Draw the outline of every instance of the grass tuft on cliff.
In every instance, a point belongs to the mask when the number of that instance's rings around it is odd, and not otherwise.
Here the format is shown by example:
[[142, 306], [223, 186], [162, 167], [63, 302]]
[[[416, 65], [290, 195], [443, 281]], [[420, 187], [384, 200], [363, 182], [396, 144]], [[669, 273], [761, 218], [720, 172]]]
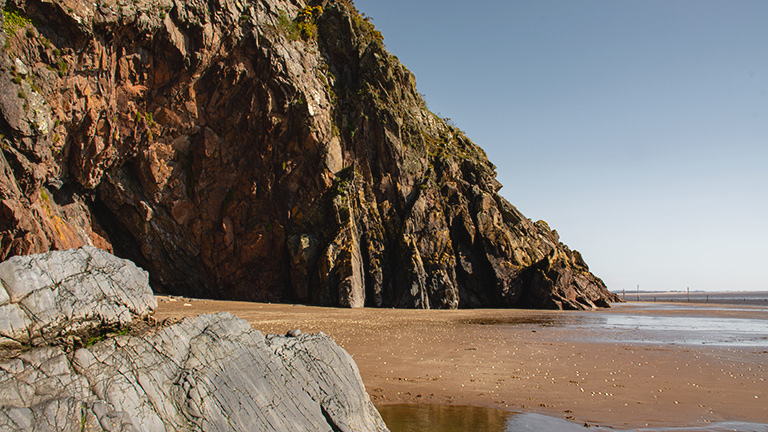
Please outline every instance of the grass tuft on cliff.
[[9, 36], [15, 35], [18, 30], [23, 29], [32, 24], [32, 20], [27, 17], [23, 15], [18, 11], [10, 8], [6, 5], [3, 11], [5, 20], [3, 27], [3, 31]]

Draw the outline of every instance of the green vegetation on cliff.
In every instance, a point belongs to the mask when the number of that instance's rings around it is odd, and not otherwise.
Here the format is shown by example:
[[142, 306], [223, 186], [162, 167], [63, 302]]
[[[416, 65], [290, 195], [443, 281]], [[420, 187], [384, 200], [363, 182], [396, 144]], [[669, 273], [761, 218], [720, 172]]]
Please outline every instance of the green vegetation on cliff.
[[32, 24], [32, 20], [25, 16], [17, 10], [11, 9], [7, 4], [3, 10], [4, 18], [3, 31], [9, 36], [15, 35], [19, 30], [23, 29]]

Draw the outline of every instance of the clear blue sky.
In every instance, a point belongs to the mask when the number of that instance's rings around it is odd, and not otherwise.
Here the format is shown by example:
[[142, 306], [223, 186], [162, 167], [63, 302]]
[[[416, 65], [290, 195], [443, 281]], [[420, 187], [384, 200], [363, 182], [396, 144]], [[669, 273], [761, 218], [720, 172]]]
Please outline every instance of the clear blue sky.
[[473, 2], [450, 0], [355, 0], [358, 9], [372, 17], [387, 46], [417, 77], [418, 86], [432, 111], [449, 118], [487, 152], [497, 169], [503, 195], [529, 218], [546, 220], [569, 246], [582, 252], [591, 269], [614, 291], [641, 289], [652, 290], [768, 290], [768, 1], [653, 0], [631, 1], [601, 0], [478, 0]]

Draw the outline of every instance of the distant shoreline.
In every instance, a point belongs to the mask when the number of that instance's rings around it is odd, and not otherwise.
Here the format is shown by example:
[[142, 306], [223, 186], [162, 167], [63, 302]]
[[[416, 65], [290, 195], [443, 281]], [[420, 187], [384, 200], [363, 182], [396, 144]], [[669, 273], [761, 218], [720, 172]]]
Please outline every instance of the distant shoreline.
[[768, 291], [733, 291], [711, 292], [698, 291], [689, 293], [684, 291], [664, 292], [659, 292], [641, 291], [637, 292], [616, 293], [619, 297], [628, 302], [670, 302], [677, 303], [682, 302], [699, 303], [768, 306]]

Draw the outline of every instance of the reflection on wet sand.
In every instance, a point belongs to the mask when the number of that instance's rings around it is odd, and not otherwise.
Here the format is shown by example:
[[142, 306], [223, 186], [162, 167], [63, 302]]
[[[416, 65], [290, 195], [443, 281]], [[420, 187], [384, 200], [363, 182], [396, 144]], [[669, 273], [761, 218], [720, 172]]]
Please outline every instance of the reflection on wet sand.
[[762, 319], [715, 317], [669, 316], [662, 315], [652, 316], [609, 315], [604, 317], [597, 326], [604, 331], [606, 339], [616, 342], [631, 343], [675, 344], [694, 345], [705, 345], [739, 347], [768, 347], [768, 320]]
[[[635, 304], [631, 305], [621, 305], [609, 313], [575, 312], [565, 315], [545, 315], [522, 317], [511, 317], [475, 318], [462, 321], [467, 324], [509, 326], [518, 329], [522, 326], [539, 327], [562, 327], [567, 326], [582, 330], [576, 337], [580, 340], [587, 340], [597, 342], [666, 345], [706, 345], [726, 347], [741, 347], [768, 348], [768, 309], [755, 307], [744, 308], [732, 307], [722, 308], [682, 305]], [[696, 315], [696, 311], [710, 313], [724, 313], [729, 316]]]
[[392, 432], [465, 432], [469, 431], [484, 432], [520, 432], [524, 431], [539, 432], [583, 432], [587, 427], [556, 418], [542, 415], [525, 413], [516, 413], [503, 410], [468, 406], [440, 405], [413, 405], [404, 404], [383, 406], [379, 408], [381, 415]]
[[453, 432], [478, 431], [497, 432], [505, 431], [507, 419], [512, 413], [503, 410], [466, 406], [436, 405], [413, 405], [403, 404], [378, 407], [385, 422], [392, 432], [428, 432], [432, 431]]
[[[585, 431], [622, 432], [626, 430], [587, 424], [577, 424], [553, 417], [536, 414], [511, 412], [502, 410], [469, 406], [400, 404], [378, 407], [381, 415], [392, 432], [464, 432], [468, 431], [483, 432], [581, 432]], [[648, 428], [630, 429], [637, 432], [768, 432], [768, 425], [742, 422], [721, 422], [706, 426], [686, 427]]]

